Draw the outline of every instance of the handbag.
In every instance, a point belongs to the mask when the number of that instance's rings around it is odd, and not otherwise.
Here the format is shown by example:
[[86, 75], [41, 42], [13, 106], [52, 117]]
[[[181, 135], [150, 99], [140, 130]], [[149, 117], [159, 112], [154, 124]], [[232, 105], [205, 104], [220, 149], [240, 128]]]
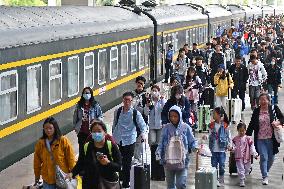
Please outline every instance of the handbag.
[[[283, 143], [284, 141], [284, 126], [283, 128], [282, 124], [278, 124], [280, 125], [275, 126], [273, 130], [274, 130], [274, 135], [278, 143]], [[274, 120], [276, 120], [277, 119], [275, 109], [273, 104], [272, 108], [273, 116], [274, 116]]]
[[117, 181], [113, 181], [115, 182], [108, 181], [102, 177], [100, 175], [100, 181], [99, 185], [100, 189], [120, 189], [120, 185], [119, 180]]
[[65, 179], [66, 175], [56, 163], [53, 155], [51, 149], [50, 144], [48, 140], [48, 139], [45, 140], [48, 151], [50, 154], [52, 161], [54, 161], [55, 165], [56, 187], [62, 189], [67, 189], [67, 183]]

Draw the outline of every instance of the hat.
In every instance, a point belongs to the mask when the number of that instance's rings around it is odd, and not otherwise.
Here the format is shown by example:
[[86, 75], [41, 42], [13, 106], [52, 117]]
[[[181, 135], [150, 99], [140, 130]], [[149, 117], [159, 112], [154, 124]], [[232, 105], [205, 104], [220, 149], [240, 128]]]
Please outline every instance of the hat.
[[225, 68], [224, 64], [219, 64], [218, 68], [220, 68], [225, 69]]

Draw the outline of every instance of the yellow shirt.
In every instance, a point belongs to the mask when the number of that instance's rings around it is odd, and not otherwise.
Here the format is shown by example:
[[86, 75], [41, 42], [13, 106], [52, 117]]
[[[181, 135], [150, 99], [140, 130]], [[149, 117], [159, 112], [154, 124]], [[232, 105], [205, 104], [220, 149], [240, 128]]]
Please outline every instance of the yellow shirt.
[[[230, 88], [232, 89], [234, 85], [232, 78], [228, 72], [226, 75], [226, 78], [224, 79], [220, 79], [220, 74], [218, 73], [216, 73], [214, 77], [214, 84], [217, 85], [216, 88], [216, 96], [228, 96], [228, 89]], [[228, 73], [229, 79], [229, 83], [228, 85], [228, 80], [227, 75]]]

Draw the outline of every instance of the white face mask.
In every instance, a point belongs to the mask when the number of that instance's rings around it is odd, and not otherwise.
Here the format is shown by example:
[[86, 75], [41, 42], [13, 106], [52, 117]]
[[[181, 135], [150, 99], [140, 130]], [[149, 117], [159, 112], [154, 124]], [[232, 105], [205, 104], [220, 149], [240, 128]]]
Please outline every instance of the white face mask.
[[159, 97], [160, 93], [155, 91], [153, 91], [152, 90], [151, 95], [155, 98]]
[[272, 60], [271, 65], [275, 65], [275, 61], [273, 61]]
[[180, 94], [176, 94], [175, 97], [177, 99], [181, 99], [182, 95]]

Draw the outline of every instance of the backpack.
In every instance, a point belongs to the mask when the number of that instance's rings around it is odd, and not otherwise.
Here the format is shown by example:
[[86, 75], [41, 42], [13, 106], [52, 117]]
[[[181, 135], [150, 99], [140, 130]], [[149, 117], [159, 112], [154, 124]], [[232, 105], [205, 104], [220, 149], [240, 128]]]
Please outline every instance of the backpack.
[[[137, 115], [137, 110], [135, 109], [133, 109], [133, 113], [132, 116], [133, 122], [135, 126], [137, 134], [137, 138], [141, 133], [141, 129], [139, 127], [136, 119]], [[115, 121], [116, 125], [117, 125], [119, 118], [120, 115], [122, 110], [122, 107], [119, 107], [117, 111], [116, 120], [115, 119], [116, 123]]]
[[166, 148], [165, 157], [165, 167], [169, 170], [178, 171], [176, 170], [181, 170], [185, 168], [185, 160], [187, 151], [186, 150], [184, 145], [182, 136], [181, 134], [186, 127], [184, 126], [186, 125], [182, 125], [181, 132], [179, 135], [175, 135], [171, 136], [168, 144]]

